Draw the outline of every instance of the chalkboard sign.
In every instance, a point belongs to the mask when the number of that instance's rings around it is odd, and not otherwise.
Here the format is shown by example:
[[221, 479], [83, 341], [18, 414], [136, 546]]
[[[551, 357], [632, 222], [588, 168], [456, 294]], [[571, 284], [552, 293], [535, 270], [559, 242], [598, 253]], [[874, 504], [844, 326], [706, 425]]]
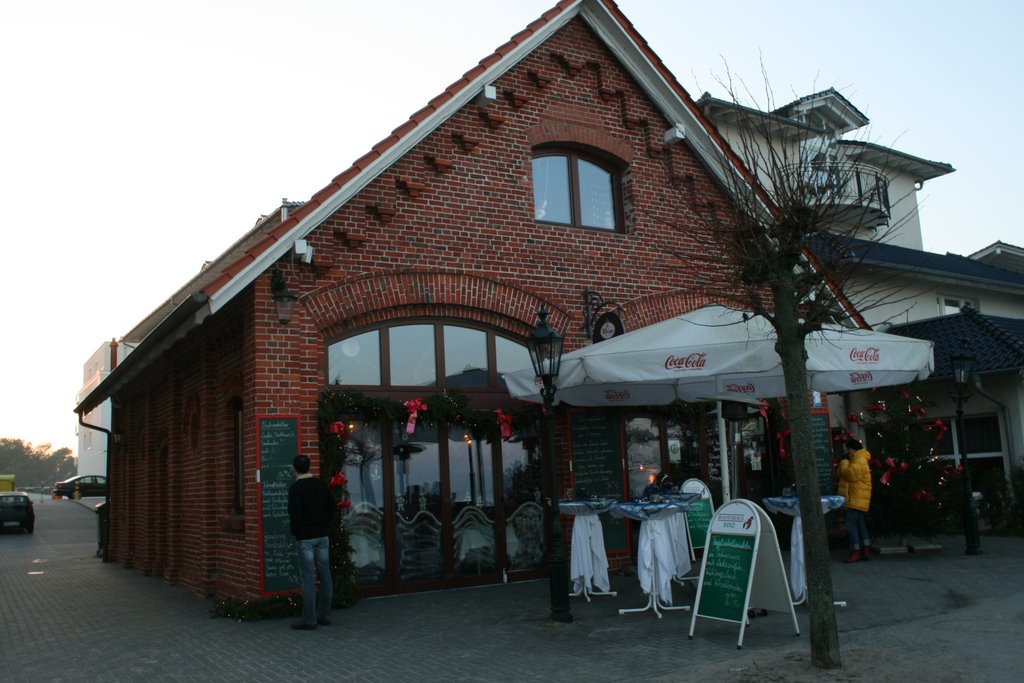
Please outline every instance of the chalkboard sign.
[[694, 549], [703, 549], [706, 541], [707, 532], [713, 514], [711, 502], [710, 498], [705, 499], [704, 498], [691, 501], [686, 512], [686, 518], [688, 526], [691, 547]]
[[[569, 415], [570, 428], [571, 466], [573, 491], [584, 489], [589, 495], [624, 500], [624, 480], [618, 417], [607, 413], [577, 412]], [[603, 514], [601, 518], [606, 552], [613, 553], [630, 551], [625, 519]]]
[[820, 495], [831, 495], [835, 493], [834, 472], [832, 464], [833, 456], [828, 414], [818, 413], [812, 413], [811, 422], [812, 438], [819, 484]]
[[298, 417], [264, 416], [257, 419], [257, 434], [258, 454], [262, 558], [261, 589], [264, 594], [295, 590], [300, 586], [294, 539], [291, 534], [288, 511], [288, 490], [293, 481], [292, 462], [299, 450]]
[[706, 557], [702, 575], [702, 582], [697, 612], [701, 616], [737, 622], [744, 620], [748, 587], [756, 537], [752, 535], [736, 535], [712, 533], [709, 546], [706, 550]]

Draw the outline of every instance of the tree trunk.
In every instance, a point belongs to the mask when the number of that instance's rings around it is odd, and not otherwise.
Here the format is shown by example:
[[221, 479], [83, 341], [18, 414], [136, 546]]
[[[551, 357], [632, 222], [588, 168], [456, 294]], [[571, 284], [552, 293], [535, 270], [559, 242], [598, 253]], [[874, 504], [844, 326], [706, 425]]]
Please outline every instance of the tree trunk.
[[809, 608], [811, 656], [812, 664], [820, 668], [837, 668], [841, 665], [827, 534], [820, 503], [820, 492], [812, 438], [804, 339], [800, 332], [798, 315], [791, 297], [776, 296], [776, 316], [778, 341], [777, 350], [781, 359], [786, 383], [795, 478], [798, 487], [799, 505], [803, 525], [807, 582], [807, 599]]

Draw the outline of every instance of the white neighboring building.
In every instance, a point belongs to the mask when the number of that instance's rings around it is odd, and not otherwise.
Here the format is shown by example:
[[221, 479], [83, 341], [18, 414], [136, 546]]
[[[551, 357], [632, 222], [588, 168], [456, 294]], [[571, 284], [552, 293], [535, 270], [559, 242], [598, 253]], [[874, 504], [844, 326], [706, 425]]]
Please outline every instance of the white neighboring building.
[[[80, 424], [76, 424], [76, 432], [78, 436], [78, 475], [106, 475], [107, 461], [107, 436], [104, 432], [84, 427]], [[121, 359], [118, 354], [129, 346], [119, 345], [115, 339], [102, 344], [85, 363], [83, 369], [83, 384], [76, 397], [76, 404], [93, 390], [113, 369]], [[111, 425], [111, 400], [107, 399], [83, 418], [84, 423], [109, 430]]]

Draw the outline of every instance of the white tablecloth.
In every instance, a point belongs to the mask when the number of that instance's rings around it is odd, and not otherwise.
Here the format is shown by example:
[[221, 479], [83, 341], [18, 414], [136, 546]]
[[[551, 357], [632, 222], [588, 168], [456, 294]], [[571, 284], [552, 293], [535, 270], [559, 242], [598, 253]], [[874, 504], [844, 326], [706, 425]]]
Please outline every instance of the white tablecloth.
[[[788, 497], [770, 497], [762, 499], [765, 506], [770, 512], [786, 514], [794, 517], [791, 535], [790, 558], [790, 586], [794, 603], [801, 603], [806, 598], [806, 580], [804, 547], [801, 518], [799, 508], [799, 498]], [[821, 511], [825, 514], [842, 506], [845, 502], [845, 498], [841, 496], [821, 496]]]
[[[666, 605], [672, 605], [671, 581], [673, 576], [678, 574], [677, 568], [683, 566], [681, 556], [685, 556], [686, 571], [689, 571], [689, 550], [685, 538], [685, 530], [678, 521], [683, 519], [681, 515], [686, 509], [686, 504], [674, 502], [652, 503], [633, 502], [629, 503], [618, 503], [609, 510], [609, 514], [641, 521], [638, 543], [637, 571], [642, 590], [649, 594], [655, 587], [659, 600]], [[669, 522], [674, 519], [678, 522], [674, 528]], [[655, 575], [658, 582], [658, 586], [652, 586]], [[682, 547], [685, 552], [680, 551], [680, 538]]]
[[598, 514], [607, 510], [616, 502], [611, 499], [599, 499], [595, 500], [567, 500], [559, 501], [559, 513], [575, 516], [572, 529], [570, 563], [570, 573], [573, 583], [573, 593], [578, 593], [585, 587], [593, 587], [603, 592], [608, 592], [610, 588], [608, 572], [608, 563], [603, 536], [603, 529]]

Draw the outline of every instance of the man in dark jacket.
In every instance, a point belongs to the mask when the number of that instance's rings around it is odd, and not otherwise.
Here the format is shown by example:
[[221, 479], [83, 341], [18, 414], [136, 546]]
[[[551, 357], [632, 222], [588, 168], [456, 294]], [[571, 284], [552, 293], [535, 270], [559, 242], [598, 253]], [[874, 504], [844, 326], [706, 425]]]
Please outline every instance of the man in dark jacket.
[[[325, 626], [331, 623], [330, 614], [333, 595], [333, 588], [329, 558], [329, 525], [337, 509], [327, 484], [321, 479], [310, 474], [310, 461], [308, 457], [300, 454], [293, 459], [293, 468], [296, 481], [289, 487], [288, 504], [291, 532], [296, 539], [303, 603], [303, 614], [301, 620], [294, 622], [292, 628], [302, 630], [313, 630], [319, 625]], [[320, 583], [319, 594], [316, 589], [314, 567]]]

